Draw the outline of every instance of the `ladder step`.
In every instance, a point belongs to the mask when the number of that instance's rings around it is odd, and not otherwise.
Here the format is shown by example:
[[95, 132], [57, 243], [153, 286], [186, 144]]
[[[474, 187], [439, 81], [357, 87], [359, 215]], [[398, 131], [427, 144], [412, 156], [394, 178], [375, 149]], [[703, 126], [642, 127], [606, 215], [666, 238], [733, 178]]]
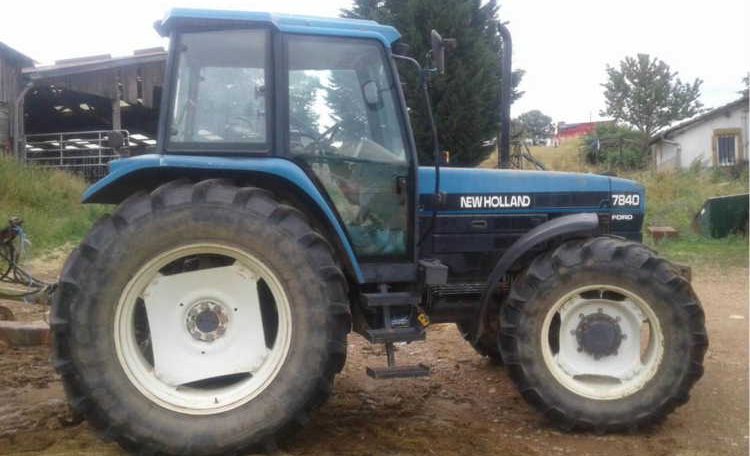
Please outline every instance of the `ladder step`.
[[425, 340], [425, 333], [420, 328], [412, 327], [406, 327], [402, 328], [382, 329], [371, 329], [366, 331], [368, 341], [374, 344], [400, 342], [408, 342]]
[[391, 293], [363, 293], [363, 303], [365, 307], [373, 308], [374, 307], [399, 306], [415, 306], [419, 304], [420, 298], [411, 292], [395, 292]]
[[368, 376], [374, 379], [408, 378], [423, 377], [430, 375], [430, 368], [422, 363], [415, 365], [406, 365], [389, 367], [375, 368], [367, 367], [366, 372]]

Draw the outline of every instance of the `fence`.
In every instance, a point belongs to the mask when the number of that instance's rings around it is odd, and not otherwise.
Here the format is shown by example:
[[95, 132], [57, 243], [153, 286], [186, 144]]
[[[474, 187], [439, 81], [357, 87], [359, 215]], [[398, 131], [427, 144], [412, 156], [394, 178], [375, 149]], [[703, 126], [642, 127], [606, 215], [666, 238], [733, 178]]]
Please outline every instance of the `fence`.
[[[104, 130], [92, 131], [33, 134], [27, 135], [23, 158], [26, 163], [44, 167], [52, 167], [80, 174], [87, 180], [97, 180], [106, 174], [109, 161], [121, 157], [119, 153], [109, 145], [109, 135], [113, 132]], [[123, 137], [122, 147], [131, 146], [130, 135], [127, 130], [118, 130]]]

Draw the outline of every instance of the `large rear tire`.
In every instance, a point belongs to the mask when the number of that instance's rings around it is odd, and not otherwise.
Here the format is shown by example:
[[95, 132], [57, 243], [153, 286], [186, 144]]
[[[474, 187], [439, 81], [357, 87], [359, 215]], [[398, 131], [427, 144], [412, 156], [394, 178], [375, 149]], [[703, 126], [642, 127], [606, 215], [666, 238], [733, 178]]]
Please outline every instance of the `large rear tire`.
[[563, 429], [589, 429], [598, 432], [630, 430], [656, 423], [688, 400], [690, 389], [703, 373], [703, 358], [708, 344], [702, 307], [689, 283], [674, 266], [641, 244], [614, 238], [601, 237], [591, 239], [570, 241], [537, 258], [513, 283], [509, 297], [501, 308], [501, 343], [503, 358], [511, 377], [526, 400]]
[[255, 188], [239, 187], [218, 179], [192, 183], [176, 180], [150, 193], [137, 193], [121, 204], [112, 216], [100, 220], [66, 262], [53, 304], [51, 324], [54, 334], [54, 362], [74, 411], [81, 414], [99, 431], [131, 451], [149, 454], [195, 455], [238, 454], [248, 450], [274, 448], [277, 441], [307, 422], [311, 412], [323, 403], [331, 391], [334, 376], [344, 365], [351, 318], [344, 276], [334, 260], [330, 245], [310, 227], [302, 213], [275, 200], [269, 192]]

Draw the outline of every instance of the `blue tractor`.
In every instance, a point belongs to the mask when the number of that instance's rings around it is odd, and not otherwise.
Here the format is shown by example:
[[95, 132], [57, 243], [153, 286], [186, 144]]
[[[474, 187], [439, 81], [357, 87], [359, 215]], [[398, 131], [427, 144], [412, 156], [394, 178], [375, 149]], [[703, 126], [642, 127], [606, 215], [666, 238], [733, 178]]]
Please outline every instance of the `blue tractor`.
[[503, 364], [526, 400], [560, 427], [608, 432], [638, 428], [657, 422], [688, 400], [690, 388], [700, 378], [707, 341], [702, 308], [684, 272], [640, 243], [645, 201], [643, 186], [629, 180], [590, 174], [441, 167], [436, 148], [436, 166], [419, 166], [397, 63], [407, 64], [424, 75], [443, 71], [445, 47], [460, 45], [433, 32], [430, 70], [403, 54], [396, 29], [369, 21], [255, 13], [177, 9], [156, 26], [171, 41], [161, 108], [157, 153], [113, 161], [109, 174], [86, 191], [84, 202], [117, 205], [112, 214], [99, 220], [65, 264], [53, 304], [54, 361], [74, 410], [123, 447], [143, 454], [237, 454], [248, 449], [271, 448], [304, 423], [331, 393], [334, 377], [344, 367], [350, 330], [377, 344], [385, 344], [387, 360], [366, 372], [378, 379], [429, 375], [429, 366], [397, 364], [394, 344], [423, 340], [429, 323], [455, 323], [477, 351]]

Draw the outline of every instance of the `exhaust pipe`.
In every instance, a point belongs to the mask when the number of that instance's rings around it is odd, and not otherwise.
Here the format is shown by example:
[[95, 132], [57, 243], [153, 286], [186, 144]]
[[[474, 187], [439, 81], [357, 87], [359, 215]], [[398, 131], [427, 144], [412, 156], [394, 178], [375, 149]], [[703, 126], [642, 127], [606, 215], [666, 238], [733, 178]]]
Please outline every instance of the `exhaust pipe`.
[[510, 33], [507, 27], [503, 23], [498, 23], [498, 30], [502, 38], [501, 61], [501, 75], [502, 79], [501, 83], [500, 106], [500, 127], [497, 140], [498, 150], [498, 168], [505, 169], [510, 168], [510, 134], [511, 130], [510, 105], [512, 86], [512, 41]]

